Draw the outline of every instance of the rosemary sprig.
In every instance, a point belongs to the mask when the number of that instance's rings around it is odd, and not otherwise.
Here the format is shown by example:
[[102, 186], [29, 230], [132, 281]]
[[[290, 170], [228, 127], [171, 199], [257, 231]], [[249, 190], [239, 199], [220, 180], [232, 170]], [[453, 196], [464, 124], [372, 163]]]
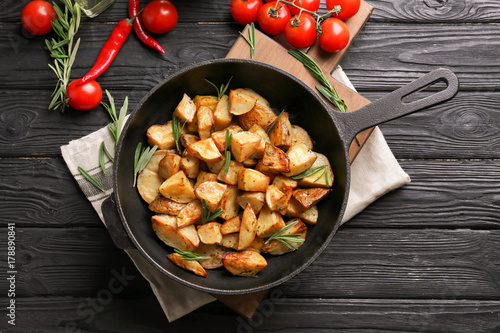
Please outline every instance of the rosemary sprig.
[[217, 208], [212, 214], [207, 208], [206, 203], [204, 199], [202, 199], [202, 224], [204, 224], [215, 219], [224, 213], [225, 211], [220, 208]]
[[182, 260], [191, 261], [196, 261], [208, 259], [210, 258], [207, 256], [202, 256], [193, 252], [185, 251], [182, 250], [178, 248], [176, 248], [174, 249], [175, 253], [179, 254], [183, 256]]
[[117, 144], [121, 133], [121, 132], [128, 108], [128, 96], [125, 97], [123, 104], [118, 114], [117, 115], [114, 99], [108, 90], [105, 90], [106, 94], [109, 100], [109, 105], [101, 101], [101, 103], [105, 108], [109, 114], [113, 122], [108, 124], [108, 128], [115, 142], [115, 148]]
[[322, 166], [315, 167], [305, 171], [302, 173], [291, 177], [292, 179], [297, 180], [302, 179], [309, 176], [314, 174], [317, 172], [326, 168], [326, 165], [322, 165]]
[[176, 146], [177, 149], [179, 154], [183, 154], [182, 153], [181, 136], [183, 129], [186, 124], [186, 121], [181, 127], [179, 117], [174, 116], [172, 119], [172, 130]]
[[105, 145], [104, 141], [102, 141], [99, 150], [99, 163], [103, 174], [106, 174], [105, 163], [105, 157], [106, 157], [112, 162], [114, 162], [114, 159], [110, 152], [107, 149]]
[[254, 59], [256, 45], [255, 42], [255, 26], [253, 22], [249, 24], [249, 30], [248, 28], [249, 36], [249, 37], [244, 36], [242, 32], [239, 32], [239, 33], [249, 45], [250, 47], [250, 51], [251, 59]]
[[78, 166], [78, 170], [82, 175], [85, 178], [93, 185], [98, 189], [103, 192], [105, 192], [105, 191], [102, 185], [85, 170], [82, 167]]
[[141, 142], [139, 142], [136, 149], [135, 153], [134, 162], [134, 180], [133, 187], [135, 187], [137, 179], [137, 175], [146, 167], [151, 158], [154, 154], [158, 148], [158, 144], [153, 147], [147, 147], [143, 148]]
[[74, 3], [70, 0], [61, 0], [64, 5], [64, 13], [58, 5], [54, 3], [53, 6], [58, 16], [57, 20], [52, 20], [51, 23], [54, 31], [58, 37], [57, 39], [53, 38], [45, 40], [46, 48], [50, 53], [50, 56], [54, 59], [54, 63], [48, 65], [54, 72], [58, 79], [56, 86], [51, 96], [52, 98], [48, 108], [53, 110], [60, 109], [62, 113], [69, 104], [66, 95], [66, 90], [69, 83], [72, 68], [80, 42], [79, 37], [74, 44], [74, 38], [79, 28], [81, 17], [81, 10], [78, 4]]
[[225, 155], [226, 161], [225, 159], [224, 175], [227, 175], [229, 170], [231, 157], [231, 152], [230, 148], [232, 135], [229, 130], [229, 129], [226, 128], [225, 147]]
[[293, 245], [289, 242], [302, 243], [306, 240], [302, 238], [300, 234], [283, 234], [298, 223], [300, 221], [295, 221], [282, 228], [274, 233], [266, 240], [266, 244], [273, 240], [276, 240], [280, 242], [286, 246], [293, 251], [297, 250], [298, 248]]
[[330, 102], [341, 112], [348, 112], [347, 106], [343, 100], [339, 96], [335, 88], [331, 84], [325, 76], [323, 72], [316, 62], [304, 52], [300, 50], [289, 50], [288, 53], [301, 62], [311, 74], [317, 80], [323, 85], [319, 86], [316, 86], [316, 89]]
[[266, 132], [269, 135], [270, 132], [280, 117], [285, 111], [285, 109], [283, 109], [279, 114], [275, 120], [271, 123]]
[[233, 77], [232, 75], [229, 80], [225, 85], [223, 84], [221, 84], [220, 88], [218, 87], [212, 82], [205, 78], [205, 81], [211, 85], [216, 89], [217, 93], [218, 100], [220, 100], [227, 90], [231, 81]]

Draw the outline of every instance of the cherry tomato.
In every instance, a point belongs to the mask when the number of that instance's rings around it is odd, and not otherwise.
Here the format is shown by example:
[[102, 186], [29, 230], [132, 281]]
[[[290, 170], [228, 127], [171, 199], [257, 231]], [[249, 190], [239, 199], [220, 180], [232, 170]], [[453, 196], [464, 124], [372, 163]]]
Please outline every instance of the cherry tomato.
[[74, 109], [81, 111], [87, 111], [96, 108], [100, 103], [102, 99], [102, 91], [101, 87], [97, 81], [93, 80], [87, 82], [87, 83], [79, 85], [80, 79], [76, 79], [69, 84], [67, 88], [66, 95], [69, 100], [68, 101], [69, 105]]
[[358, 11], [360, 7], [361, 0], [326, 0], [326, 5], [328, 10], [333, 10], [334, 6], [339, 5], [341, 6], [341, 10], [338, 14], [333, 12], [330, 16], [338, 18], [342, 20], [346, 20], [351, 17], [355, 15]]
[[262, 0], [232, 0], [230, 6], [230, 11], [232, 16], [235, 20], [237, 22], [244, 25], [257, 21], [259, 11], [263, 4]]
[[53, 7], [53, 5], [46, 1], [40, 0], [35, 0], [28, 3], [23, 9], [21, 13], [21, 22], [23, 26], [27, 32], [33, 35], [43, 35], [51, 31], [52, 27], [51, 22], [53, 18], [57, 19], [57, 15]]
[[274, 1], [264, 4], [260, 9], [258, 15], [258, 21], [259, 25], [263, 31], [271, 35], [278, 35], [284, 32], [286, 26], [288, 22], [291, 18], [290, 12], [287, 6], [280, 2]]
[[[294, 4], [303, 8], [310, 11], [317, 11], [319, 8], [320, 4], [320, 0], [294, 0]], [[291, 13], [291, 14], [295, 15], [299, 14], [300, 10], [300, 9], [292, 5], [289, 5], [289, 9]]]
[[346, 47], [349, 41], [350, 35], [347, 25], [341, 20], [337, 18], [330, 17], [323, 22], [321, 27], [322, 33], [319, 37], [319, 44], [322, 49], [328, 52], [336, 52], [341, 50]]
[[145, 6], [142, 12], [142, 18], [144, 25], [150, 32], [158, 34], [165, 33], [172, 30], [176, 25], [178, 21], [178, 13], [176, 8], [174, 4], [167, 0], [154, 0]]
[[285, 36], [287, 41], [293, 46], [297, 48], [306, 48], [312, 46], [316, 40], [317, 34], [315, 20], [311, 14], [304, 12], [299, 17], [295, 16], [290, 20], [288, 22], [285, 28]]

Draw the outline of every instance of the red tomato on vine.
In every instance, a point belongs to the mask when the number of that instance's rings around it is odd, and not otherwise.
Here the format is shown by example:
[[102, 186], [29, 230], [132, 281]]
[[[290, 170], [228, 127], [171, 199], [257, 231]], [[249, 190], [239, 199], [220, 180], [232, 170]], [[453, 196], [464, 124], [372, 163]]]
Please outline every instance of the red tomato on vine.
[[[317, 11], [319, 8], [320, 4], [320, 0], [294, 0], [294, 4], [307, 10], [312, 11]], [[289, 6], [289, 7], [291, 14], [295, 15], [299, 14], [300, 10], [300, 9], [294, 6], [290, 5]]]
[[350, 34], [347, 25], [341, 20], [337, 18], [330, 17], [323, 22], [321, 27], [322, 33], [319, 37], [319, 44], [322, 49], [328, 52], [336, 52], [341, 50], [345, 48], [349, 42]]
[[167, 0], [154, 0], [145, 6], [142, 12], [142, 20], [146, 29], [153, 33], [160, 34], [165, 33], [173, 29], [176, 25], [178, 21], [178, 13], [176, 8], [174, 4]]
[[66, 95], [68, 99], [69, 104], [73, 109], [81, 111], [86, 111], [91, 110], [97, 107], [100, 103], [102, 99], [102, 89], [98, 82], [94, 80], [91, 80], [84, 84], [80, 84], [81, 79], [76, 79], [69, 84], [67, 88]]
[[346, 20], [350, 18], [356, 14], [359, 10], [361, 2], [361, 0], [326, 0], [326, 5], [328, 10], [332, 10], [336, 5], [340, 5], [342, 10], [338, 13], [332, 13], [331, 16], [338, 18], [342, 20]]
[[235, 20], [237, 22], [244, 25], [257, 21], [259, 11], [263, 4], [262, 0], [232, 0], [230, 6], [230, 11], [232, 16]]
[[316, 22], [312, 15], [303, 11], [299, 16], [295, 16], [290, 20], [288, 22], [285, 28], [285, 36], [287, 41], [293, 46], [297, 48], [306, 48], [312, 46], [316, 40], [317, 36], [316, 26]]
[[284, 32], [286, 26], [288, 22], [291, 18], [290, 12], [287, 6], [283, 3], [276, 1], [265, 3], [260, 9], [258, 15], [258, 21], [259, 25], [264, 32], [271, 35], [278, 35]]

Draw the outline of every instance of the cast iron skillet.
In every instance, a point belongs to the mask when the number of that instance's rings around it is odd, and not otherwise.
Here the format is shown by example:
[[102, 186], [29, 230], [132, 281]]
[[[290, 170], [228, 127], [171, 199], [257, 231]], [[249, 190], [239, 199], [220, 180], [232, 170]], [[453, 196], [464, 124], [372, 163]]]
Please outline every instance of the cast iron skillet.
[[[116, 210], [111, 200], [103, 204], [103, 212], [110, 232], [118, 246], [122, 248], [136, 247], [150, 263], [167, 276], [190, 287], [214, 294], [241, 294], [260, 291], [276, 286], [296, 275], [314, 261], [329, 243], [339, 226], [347, 201], [350, 176], [348, 148], [356, 133], [381, 123], [445, 101], [453, 97], [458, 89], [458, 80], [451, 71], [444, 69], [436, 70], [355, 112], [341, 113], [329, 108], [315, 92], [295, 77], [284, 71], [260, 62], [238, 59], [216, 59], [190, 66], [171, 76], [148, 93], [133, 112], [125, 126], [118, 144], [114, 168], [114, 193], [112, 199], [116, 205]], [[326, 155], [331, 163], [335, 176], [332, 192], [318, 204], [319, 219], [316, 225], [309, 228], [306, 241], [297, 251], [280, 256], [267, 256], [268, 266], [255, 278], [235, 277], [224, 269], [209, 270], [206, 278], [197, 276], [174, 265], [165, 256], [173, 251], [159, 240], [152, 229], [150, 219], [152, 214], [133, 186], [133, 167], [134, 153], [138, 142], [145, 142], [147, 128], [154, 124], [164, 123], [171, 119], [172, 113], [185, 92], [192, 97], [198, 94], [214, 94], [214, 88], [206, 82], [205, 78], [219, 85], [227, 82], [232, 75], [231, 88], [244, 87], [251, 88], [267, 98], [277, 113], [286, 106], [292, 122], [306, 129], [316, 143], [314, 150]], [[438, 81], [445, 81], [446, 88], [410, 103], [403, 102], [404, 97]]]

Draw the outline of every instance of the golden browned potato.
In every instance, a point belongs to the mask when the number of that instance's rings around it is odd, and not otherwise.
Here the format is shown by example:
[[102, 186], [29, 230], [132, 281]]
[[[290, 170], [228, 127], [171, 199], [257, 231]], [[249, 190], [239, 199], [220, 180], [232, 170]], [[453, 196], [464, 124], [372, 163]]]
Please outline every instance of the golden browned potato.
[[242, 92], [234, 90], [230, 90], [229, 97], [229, 109], [231, 114], [236, 115], [240, 115], [244, 114], [248, 112], [256, 105], [257, 99]]
[[224, 194], [228, 185], [216, 182], [217, 181], [207, 181], [202, 183], [197, 186], [195, 192], [196, 196], [200, 201], [205, 200], [207, 208], [212, 212], [216, 209]]
[[240, 231], [240, 227], [241, 221], [240, 217], [237, 215], [230, 219], [229, 219], [223, 223], [221, 227], [221, 231], [222, 235], [224, 235], [238, 232]]
[[245, 168], [241, 168], [239, 172], [238, 179], [238, 188], [245, 191], [258, 192], [265, 192], [270, 182], [270, 178], [257, 170]]
[[183, 127], [183, 128], [187, 133], [192, 134], [198, 135], [198, 119], [195, 113], [195, 116], [192, 122], [188, 123], [181, 123], [184, 124]]
[[252, 133], [257, 134], [261, 137], [261, 140], [258, 147], [256, 151], [251, 157], [256, 159], [260, 159], [263, 157], [266, 145], [266, 143], [270, 143], [270, 141], [269, 137], [265, 131], [262, 127], [256, 124], [254, 124], [248, 131]]
[[187, 177], [192, 179], [196, 178], [199, 172], [199, 167], [200, 163], [199, 159], [191, 155], [185, 150], [182, 155], [180, 166], [180, 169], [185, 173]]
[[261, 162], [264, 169], [272, 173], [290, 172], [290, 159], [286, 153], [282, 150], [272, 145], [273, 144], [265, 143], [265, 151], [262, 158]]
[[167, 198], [163, 197], [162, 195], [158, 194], [156, 198], [149, 204], [148, 208], [152, 211], [159, 214], [166, 214], [170, 215], [177, 216], [180, 212], [186, 205], [185, 203], [179, 203]]
[[291, 217], [298, 217], [299, 215], [300, 214], [305, 211], [305, 208], [292, 196], [287, 207], [286, 213], [286, 216]]
[[212, 110], [210, 107], [206, 106], [202, 106], [198, 109], [197, 113], [198, 129], [198, 133], [201, 140], [209, 138], [214, 126], [214, 122]]
[[302, 187], [316, 187], [331, 188], [333, 184], [334, 180], [334, 174], [331, 167], [328, 158], [324, 155], [316, 152], [317, 158], [311, 167], [312, 168], [318, 167], [325, 166], [325, 169], [317, 171], [313, 174], [299, 180], [299, 185]]
[[244, 209], [248, 203], [251, 204], [252, 208], [257, 215], [261, 210], [265, 204], [265, 193], [261, 192], [243, 192], [237, 196], [237, 202], [242, 209]]
[[168, 151], [164, 150], [157, 150], [152, 157], [146, 166], [139, 174], [137, 180], [137, 188], [139, 193], [143, 200], [149, 204], [156, 198], [159, 192], [159, 188], [163, 181], [164, 180], [158, 173], [159, 164]]
[[233, 249], [236, 250], [238, 246], [239, 234], [240, 233], [233, 233], [229, 234], [223, 235], [221, 242], [221, 245], [227, 248]]
[[173, 114], [173, 116], [178, 117], [181, 123], [186, 122], [191, 123], [195, 119], [196, 111], [196, 106], [191, 98], [186, 94], [184, 94], [182, 99], [177, 106]]
[[196, 95], [193, 99], [194, 104], [195, 102], [196, 110], [200, 111], [199, 110], [200, 108], [204, 106], [210, 108], [212, 112], [215, 108], [218, 102], [218, 98], [216, 96], [206, 95]]
[[282, 175], [277, 175], [273, 180], [273, 184], [277, 185], [280, 190], [281, 190], [285, 187], [289, 187], [293, 189], [294, 189], [297, 187], [298, 183], [298, 181], [288, 177], [286, 177]]
[[257, 222], [257, 218], [255, 214], [251, 205], [248, 203], [244, 210], [241, 220], [238, 245], [238, 250], [243, 250], [247, 248], [252, 242], [256, 235]]
[[181, 161], [181, 157], [177, 154], [168, 152], [159, 162], [158, 171], [159, 176], [165, 179], [169, 178], [180, 170]]
[[276, 185], [272, 184], [270, 185], [269, 185], [266, 191], [265, 197], [266, 203], [269, 208], [274, 211], [281, 211], [287, 207], [289, 199], [287, 201], [287, 197]]
[[257, 236], [256, 236], [252, 242], [246, 250], [255, 251], [253, 252], [261, 253], [262, 247], [263, 249], [264, 240]]
[[196, 198], [193, 188], [190, 182], [182, 170], [181, 170], [166, 180], [161, 184], [159, 188], [159, 192], [165, 197], [177, 202], [182, 203], [188, 203]]
[[301, 212], [297, 212], [296, 214], [293, 214], [291, 210], [290, 213], [287, 209], [286, 216], [289, 217], [295, 217], [299, 218], [304, 222], [307, 224], [311, 225], [315, 225], [316, 224], [319, 217], [319, 213], [318, 209], [316, 205], [314, 205]]
[[221, 153], [225, 152], [226, 135], [226, 131], [230, 131], [229, 132], [231, 136], [235, 134], [236, 133], [243, 131], [241, 127], [237, 125], [232, 125], [228, 127], [216, 132], [211, 133], [211, 138], [213, 139], [215, 144]]
[[206, 277], [207, 274], [205, 270], [202, 266], [198, 261], [184, 260], [184, 256], [181, 255], [177, 253], [173, 253], [166, 256], [171, 261], [176, 265], [182, 268], [192, 272], [197, 275], [204, 277]]
[[202, 211], [202, 206], [201, 201], [197, 200], [193, 200], [185, 205], [180, 211], [177, 215], [177, 226], [180, 228], [197, 223], [201, 221]]
[[210, 245], [201, 243], [193, 252], [207, 258], [208, 259], [203, 259], [199, 260], [199, 262], [203, 268], [208, 269], [215, 269], [223, 266], [222, 259], [223, 256], [226, 251], [222, 246], [215, 244]]
[[290, 177], [300, 174], [309, 169], [313, 164], [317, 158], [316, 153], [309, 149], [303, 144], [297, 144], [292, 146], [287, 150], [287, 154], [290, 159], [290, 172], [284, 172], [283, 175]]
[[268, 102], [261, 97], [257, 99], [255, 106], [248, 112], [244, 114], [239, 116], [239, 123], [245, 130], [249, 130], [255, 123], [260, 126], [266, 131], [268, 130], [271, 124], [275, 121], [277, 117], [271, 108]]
[[293, 197], [306, 209], [314, 205], [327, 195], [330, 191], [329, 189], [319, 188], [309, 188], [305, 189], [297, 189], [293, 191]]
[[[293, 250], [277, 240], [273, 240], [264, 244], [262, 251], [273, 255], [279, 255], [293, 251]], [[292, 227], [284, 232], [283, 235], [299, 234], [301, 236], [298, 238], [305, 240], [307, 233], [307, 227], [300, 219], [296, 218], [286, 223], [287, 226], [297, 221], [297, 223]], [[303, 243], [303, 242], [288, 241], [290, 245], [298, 249]]]
[[241, 162], [244, 167], [248, 168], [255, 167], [259, 161], [258, 159], [254, 158], [251, 158], [247, 159], [242, 162]]
[[165, 125], [153, 125], [148, 128], [147, 133], [147, 141], [150, 146], [158, 145], [158, 149], [170, 149], [175, 147], [175, 140], [173, 135], [172, 126], [172, 121], [168, 121]]
[[238, 215], [239, 209], [240, 208], [237, 202], [237, 199], [239, 191], [237, 186], [228, 185], [217, 207], [220, 208], [224, 211], [220, 217], [226, 220], [234, 217]]
[[196, 182], [194, 186], [195, 189], [200, 184], [206, 181], [216, 181], [217, 179], [217, 174], [200, 170], [197, 177]]
[[186, 149], [188, 153], [206, 162], [213, 162], [222, 161], [223, 157], [217, 148], [214, 142], [211, 138], [201, 140], [193, 143], [187, 146]]
[[187, 146], [200, 140], [200, 139], [197, 135], [191, 134], [181, 134], [181, 139], [180, 137], [181, 144], [185, 149]]
[[225, 167], [221, 168], [217, 177], [217, 181], [218, 180], [230, 185], [237, 185], [238, 183], [238, 176], [239, 170], [243, 167], [242, 164], [236, 161], [231, 160], [229, 163], [229, 167], [227, 171], [227, 175], [225, 172]]
[[214, 130], [219, 131], [224, 129], [228, 127], [231, 123], [233, 115], [229, 111], [229, 99], [228, 95], [223, 95], [217, 104], [213, 113], [214, 119]]
[[308, 149], [312, 150], [313, 148], [313, 142], [310, 137], [307, 131], [305, 130], [301, 127], [296, 125], [292, 125], [291, 138], [291, 144], [294, 145], [300, 143], [301, 143], [305, 144]]
[[226, 252], [223, 257], [223, 265], [228, 271], [234, 275], [243, 276], [251, 276], [255, 275], [267, 266], [267, 262], [263, 256], [258, 253], [254, 251], [248, 250], [242, 250], [244, 251], [232, 252]]
[[274, 125], [271, 129], [269, 133], [269, 137], [272, 145], [279, 148], [284, 150], [288, 149], [291, 145], [292, 141], [291, 140], [291, 132], [292, 128], [291, 124], [289, 120], [289, 115], [287, 112], [283, 112], [278, 118]]
[[206, 165], [210, 172], [213, 173], [217, 174], [224, 168], [225, 164], [225, 156], [223, 156], [222, 160], [214, 162], [207, 162]]
[[284, 227], [285, 227], [285, 223], [281, 215], [277, 212], [270, 209], [265, 205], [259, 214], [257, 223], [257, 227], [256, 231], [258, 236], [261, 238], [267, 238], [277, 231]]
[[270, 104], [267, 99], [266, 99], [262, 96], [250, 88], [236, 88], [235, 91], [240, 92], [249, 96], [253, 97], [257, 99], [257, 103], [264, 104], [262, 105], [270, 106]]
[[243, 132], [238, 132], [232, 135], [231, 140], [231, 151], [232, 155], [236, 161], [241, 162], [251, 157], [257, 150], [259, 146], [262, 139], [260, 135], [246, 131], [241, 131]]
[[174, 248], [178, 248], [184, 251], [192, 251], [198, 246], [200, 242], [196, 228], [192, 225], [181, 228], [177, 227], [177, 220], [175, 216], [165, 215], [154, 215], [151, 219], [153, 228], [159, 239], [163, 241], [165, 244]]
[[201, 242], [205, 244], [219, 244], [222, 240], [221, 228], [221, 224], [217, 222], [209, 222], [199, 226], [199, 227], [197, 231]]

